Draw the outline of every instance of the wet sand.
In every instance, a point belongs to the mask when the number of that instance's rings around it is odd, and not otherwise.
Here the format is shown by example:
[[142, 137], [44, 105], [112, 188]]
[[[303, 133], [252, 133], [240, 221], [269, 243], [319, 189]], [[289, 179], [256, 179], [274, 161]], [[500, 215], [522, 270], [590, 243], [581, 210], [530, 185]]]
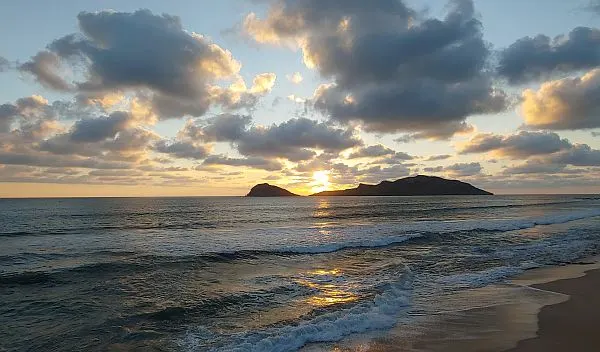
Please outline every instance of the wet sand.
[[[600, 262], [597, 257], [582, 263], [531, 270], [504, 284], [497, 284], [478, 289], [469, 290], [451, 298], [456, 307], [462, 303], [475, 307], [442, 312], [432, 317], [422, 318], [416, 317], [406, 324], [401, 324], [386, 333], [352, 339], [339, 343], [308, 347], [303, 350], [308, 352], [319, 351], [353, 352], [357, 351], [384, 352], [393, 351], [410, 352], [509, 352], [600, 351], [600, 334], [597, 329], [600, 322]], [[490, 305], [480, 303], [495, 302]]]
[[600, 270], [591, 270], [584, 277], [556, 281], [532, 286], [539, 289], [570, 295], [567, 301], [557, 304], [543, 307], [538, 316], [539, 329], [537, 333], [537, 337], [520, 341], [515, 349], [508, 350], [512, 352], [532, 352], [575, 351], [579, 352], [590, 351], [600, 351], [600, 334], [598, 328], [600, 324]]

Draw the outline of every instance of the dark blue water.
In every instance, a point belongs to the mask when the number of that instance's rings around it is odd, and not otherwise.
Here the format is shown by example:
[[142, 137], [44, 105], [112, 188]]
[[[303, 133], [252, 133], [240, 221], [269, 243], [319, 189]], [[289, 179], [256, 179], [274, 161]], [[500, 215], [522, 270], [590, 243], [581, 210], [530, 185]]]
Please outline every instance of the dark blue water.
[[467, 196], [459, 197], [379, 197], [285, 198], [263, 199], [230, 197], [204, 198], [57, 199], [0, 200], [0, 350], [31, 351], [54, 350], [68, 351], [141, 350], [172, 351], [292, 351], [321, 342], [332, 342], [372, 331], [385, 331], [418, 315], [436, 314], [448, 293], [499, 282], [530, 268], [571, 262], [600, 253], [600, 198], [592, 196]]

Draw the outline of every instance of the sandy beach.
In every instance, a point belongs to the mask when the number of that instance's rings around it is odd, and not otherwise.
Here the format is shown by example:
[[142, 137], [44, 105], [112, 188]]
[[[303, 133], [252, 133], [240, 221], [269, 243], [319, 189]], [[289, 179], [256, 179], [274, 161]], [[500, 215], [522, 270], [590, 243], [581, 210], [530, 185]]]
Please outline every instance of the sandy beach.
[[598, 334], [598, 324], [600, 320], [600, 296], [597, 291], [600, 286], [600, 270], [588, 271], [584, 277], [556, 281], [532, 286], [536, 288], [569, 295], [569, 299], [561, 303], [543, 307], [538, 316], [539, 329], [536, 337], [519, 342], [516, 348], [509, 350], [510, 352], [565, 351], [600, 351], [600, 334]]
[[[432, 318], [418, 319], [410, 325], [400, 324], [387, 335], [357, 340], [305, 350], [310, 351], [346, 351], [461, 352], [509, 352], [598, 351], [600, 346], [600, 334], [596, 334], [600, 318], [600, 298], [596, 290], [600, 285], [600, 263], [596, 257], [576, 264], [529, 270], [504, 284], [497, 284], [469, 291], [451, 298], [457, 307], [461, 304], [479, 306], [474, 308], [443, 312]], [[497, 302], [491, 305], [481, 304], [490, 301]]]

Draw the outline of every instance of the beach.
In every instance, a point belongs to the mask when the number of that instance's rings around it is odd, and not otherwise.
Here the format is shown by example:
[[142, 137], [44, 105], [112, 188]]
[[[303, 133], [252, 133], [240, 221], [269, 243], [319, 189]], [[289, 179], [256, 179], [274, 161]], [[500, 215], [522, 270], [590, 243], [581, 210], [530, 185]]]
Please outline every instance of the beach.
[[600, 335], [597, 328], [600, 321], [600, 297], [597, 290], [600, 285], [600, 269], [588, 271], [583, 277], [555, 281], [532, 286], [539, 289], [564, 294], [570, 296], [567, 301], [557, 304], [543, 307], [538, 316], [539, 329], [536, 337], [519, 342], [516, 348], [510, 350], [510, 352], [565, 351], [598, 351], [600, 347]]
[[476, 306], [482, 302], [498, 302], [487, 306], [442, 312], [434, 316], [416, 318], [408, 324], [400, 324], [384, 335], [351, 340], [339, 344], [304, 349], [308, 351], [359, 351], [382, 352], [395, 351], [410, 352], [512, 352], [597, 351], [600, 341], [596, 328], [600, 320], [600, 297], [596, 294], [600, 283], [600, 259], [595, 257], [569, 264], [528, 270], [503, 284], [495, 284], [463, 292], [452, 299]]

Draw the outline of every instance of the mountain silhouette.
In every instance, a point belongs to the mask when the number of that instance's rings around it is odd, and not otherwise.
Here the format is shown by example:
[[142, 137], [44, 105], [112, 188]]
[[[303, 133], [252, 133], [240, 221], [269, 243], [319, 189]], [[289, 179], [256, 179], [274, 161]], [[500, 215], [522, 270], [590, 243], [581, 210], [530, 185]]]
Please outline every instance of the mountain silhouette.
[[289, 192], [289, 191], [279, 187], [271, 185], [267, 183], [262, 183], [264, 184], [259, 184], [253, 187], [250, 191], [246, 196], [249, 197], [290, 197], [297, 196], [299, 195]]
[[356, 188], [334, 191], [325, 191], [314, 194], [311, 196], [417, 196], [440, 195], [492, 195], [494, 194], [475, 187], [470, 184], [456, 180], [451, 180], [433, 176], [418, 175], [416, 176], [399, 179], [395, 181], [383, 181], [376, 185], [360, 184]]
[[[446, 195], [493, 195], [493, 193], [480, 189], [462, 181], [445, 179], [440, 177], [432, 176], [418, 175], [404, 178], [393, 181], [383, 181], [376, 185], [362, 184], [355, 188], [332, 191], [325, 191], [313, 194], [310, 196], [423, 196]], [[297, 195], [283, 188], [271, 185], [267, 183], [255, 185], [246, 196], [249, 197], [288, 197]]]

